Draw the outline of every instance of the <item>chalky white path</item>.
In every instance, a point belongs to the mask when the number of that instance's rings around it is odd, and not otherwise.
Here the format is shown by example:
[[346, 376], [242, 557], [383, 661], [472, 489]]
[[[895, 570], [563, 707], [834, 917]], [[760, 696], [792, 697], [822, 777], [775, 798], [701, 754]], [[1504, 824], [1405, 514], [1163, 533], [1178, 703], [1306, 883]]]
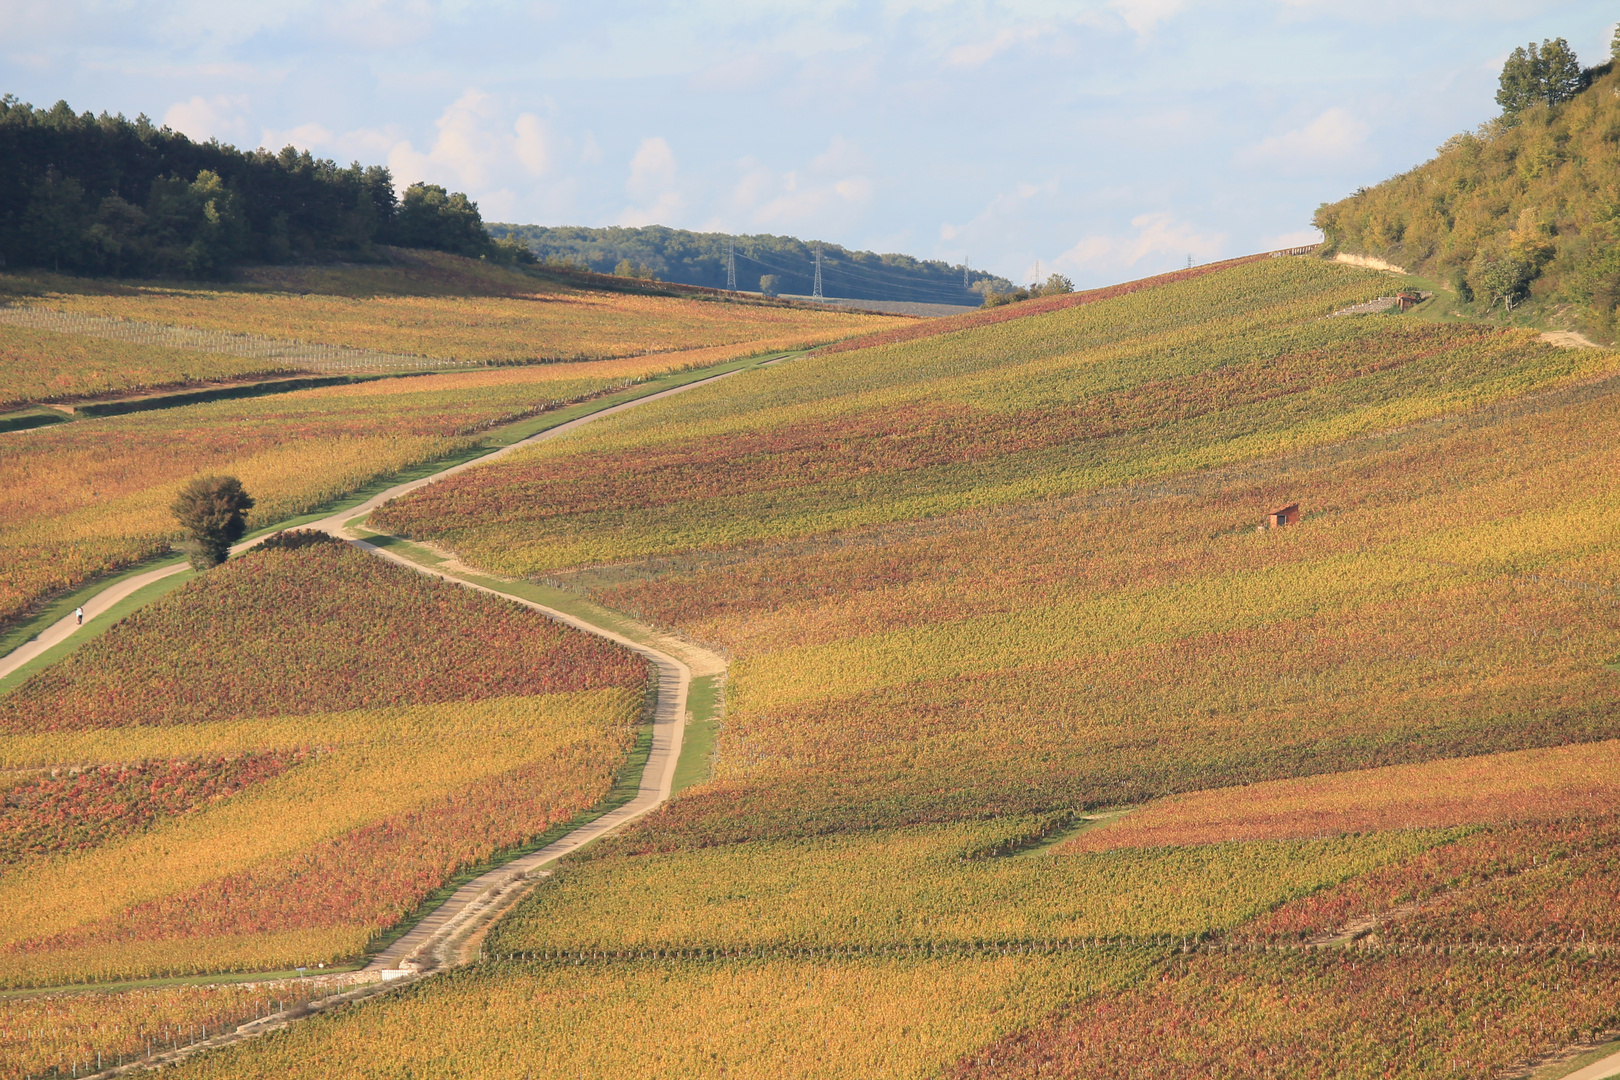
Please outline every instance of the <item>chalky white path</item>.
[[[569, 833], [548, 846], [480, 876], [460, 887], [445, 903], [368, 964], [365, 971], [426, 971], [457, 963], [456, 941], [512, 904], [538, 869], [649, 812], [669, 798], [681, 748], [692, 668], [685, 660], [558, 610], [463, 579], [445, 570], [424, 567], [355, 537], [346, 530], [345, 524], [402, 495], [533, 445], [559, 437], [602, 418], [707, 385], [739, 373], [732, 371], [611, 406], [529, 437], [493, 453], [384, 490], [363, 503], [301, 527], [329, 532], [396, 564], [527, 606], [578, 630], [610, 640], [649, 659], [658, 674], [651, 749], [637, 794], [630, 802]], [[84, 604], [87, 623], [142, 587], [185, 570], [184, 564], [154, 570], [111, 585]], [[0, 660], [0, 678], [81, 629], [71, 614]], [[708, 674], [726, 670], [723, 658], [688, 645], [682, 650]], [[262, 541], [263, 537], [234, 546], [233, 552], [243, 551]]]
[[1565, 1076], [1562, 1080], [1607, 1080], [1614, 1077], [1620, 1076], [1620, 1053], [1617, 1053]]
[[[356, 544], [398, 564], [517, 602], [582, 631], [604, 637], [647, 658], [657, 670], [657, 690], [651, 747], [636, 796], [628, 803], [572, 831], [546, 847], [512, 861], [463, 885], [447, 902], [374, 959], [365, 970], [407, 969], [426, 970], [456, 964], [455, 942], [474, 927], [506, 908], [538, 869], [641, 816], [669, 799], [681, 748], [692, 671], [688, 664], [672, 655], [551, 608], [418, 565], [360, 540]], [[723, 669], [724, 661], [709, 653], [705, 656]]]
[[[396, 977], [403, 982], [472, 959], [459, 949], [463, 939], [512, 906], [547, 864], [635, 820], [669, 799], [682, 744], [693, 662], [703, 675], [725, 672], [725, 659], [687, 643], [680, 643], [685, 660], [566, 613], [456, 576], [447, 570], [422, 566], [350, 534], [345, 524], [368, 513], [389, 500], [539, 442], [554, 439], [600, 418], [694, 389], [740, 373], [732, 371], [605, 408], [530, 437], [491, 454], [385, 490], [361, 504], [304, 526], [347, 538], [358, 547], [404, 567], [519, 603], [575, 628], [615, 642], [649, 659], [658, 674], [651, 750], [636, 795], [630, 802], [572, 831], [551, 844], [465, 883], [442, 905], [350, 978], [361, 985], [310, 1003], [314, 1014], [384, 989], [368, 982]], [[296, 1015], [278, 1013], [181, 1049], [88, 1076], [85, 1080], [98, 1080], [177, 1063], [192, 1056], [281, 1029], [298, 1020]], [[183, 571], [184, 564], [155, 570], [108, 587], [84, 605], [87, 622], [145, 585]], [[79, 629], [76, 618], [70, 615], [0, 661], [0, 678]], [[262, 539], [237, 544], [232, 552], [244, 551]]]
[[[608, 407], [542, 432], [490, 454], [443, 470], [426, 477], [389, 488], [359, 505], [299, 527], [340, 534], [346, 521], [368, 513], [390, 500], [468, 469], [497, 460], [520, 449], [560, 437], [585, 425], [611, 415], [705, 386], [739, 373], [732, 371]], [[83, 604], [86, 624], [105, 613], [119, 602], [146, 586], [184, 571], [185, 563], [156, 569], [118, 582], [99, 592]], [[0, 679], [57, 644], [67, 639], [80, 629], [75, 616], [69, 614], [0, 659]], [[262, 541], [263, 537], [234, 546], [232, 552], [241, 552]]]

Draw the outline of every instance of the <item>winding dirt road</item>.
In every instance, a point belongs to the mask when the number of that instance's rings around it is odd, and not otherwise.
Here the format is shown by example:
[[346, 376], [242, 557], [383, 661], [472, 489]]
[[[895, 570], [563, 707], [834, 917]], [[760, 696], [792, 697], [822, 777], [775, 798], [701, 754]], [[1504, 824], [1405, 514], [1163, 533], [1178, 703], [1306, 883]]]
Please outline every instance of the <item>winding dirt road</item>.
[[649, 659], [658, 673], [651, 751], [641, 775], [639, 791], [631, 801], [572, 831], [550, 845], [490, 871], [460, 887], [445, 904], [372, 960], [365, 971], [430, 971], [463, 961], [459, 944], [489, 924], [520, 897], [534, 877], [547, 873], [540, 868], [645, 814], [669, 798], [682, 744], [689, 688], [695, 664], [703, 675], [725, 670], [725, 660], [696, 646], [685, 645], [683, 658], [529, 600], [462, 579], [439, 568], [427, 568], [352, 536], [351, 542], [397, 564], [519, 603], [579, 630], [606, 638]]
[[[326, 531], [336, 535], [347, 535], [343, 531], [346, 522], [370, 512], [388, 501], [471, 468], [498, 460], [521, 449], [560, 437], [599, 419], [717, 382], [748, 369], [738, 369], [610, 406], [541, 432], [489, 454], [419, 479], [391, 487], [356, 506], [298, 527]], [[183, 572], [187, 564], [180, 563], [139, 574], [110, 585], [83, 604], [87, 624], [142, 588]], [[67, 615], [0, 659], [0, 679], [74, 634], [79, 628], [74, 615]], [[240, 553], [263, 541], [264, 536], [233, 546], [232, 553]], [[588, 632], [599, 633], [592, 626]]]
[[[646, 814], [669, 798], [682, 744], [691, 678], [725, 672], [725, 660], [708, 650], [649, 631], [645, 636], [660, 648], [628, 637], [575, 616], [461, 577], [452, 568], [422, 566], [352, 534], [346, 524], [411, 491], [535, 444], [560, 437], [598, 419], [716, 382], [747, 369], [737, 369], [611, 406], [547, 430], [482, 457], [388, 489], [355, 506], [299, 527], [326, 531], [401, 566], [519, 603], [578, 630], [611, 640], [651, 661], [658, 675], [651, 747], [636, 796], [629, 802], [572, 831], [551, 844], [465, 883], [447, 901], [351, 977], [352, 984], [293, 1013], [272, 1015], [181, 1049], [95, 1074], [108, 1077], [177, 1062], [196, 1053], [267, 1033], [314, 1013], [473, 959], [477, 952], [468, 946], [548, 872], [542, 867]], [[148, 571], [108, 586], [83, 605], [87, 623], [143, 587], [185, 571], [184, 563]], [[81, 629], [70, 614], [0, 660], [1, 678]], [[262, 542], [262, 537], [232, 547], [237, 554]]]

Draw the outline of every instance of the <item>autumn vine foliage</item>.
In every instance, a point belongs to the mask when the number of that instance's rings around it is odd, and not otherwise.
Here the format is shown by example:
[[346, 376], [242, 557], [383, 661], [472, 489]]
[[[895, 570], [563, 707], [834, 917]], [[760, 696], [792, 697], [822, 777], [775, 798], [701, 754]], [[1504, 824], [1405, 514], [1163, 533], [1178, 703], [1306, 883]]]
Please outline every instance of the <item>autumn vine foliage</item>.
[[600, 639], [568, 630], [534, 612], [389, 565], [344, 543], [251, 553], [129, 617], [116, 633], [102, 636], [0, 700], [0, 730], [15, 733], [150, 724], [202, 723], [259, 715], [296, 715], [349, 709], [567, 692], [640, 684], [646, 676], [643, 661]]
[[[1434, 1078], [1491, 1075], [1620, 1023], [1614, 700], [1620, 634], [1613, 537], [1620, 524], [1620, 361], [1604, 350], [1557, 350], [1531, 332], [1401, 317], [1327, 318], [1385, 287], [1380, 276], [1311, 258], [1256, 260], [1023, 317], [767, 366], [430, 485], [374, 515], [371, 524], [443, 543], [469, 564], [558, 586], [726, 652], [730, 663], [708, 779], [558, 868], [485, 940], [485, 962], [184, 1067], [189, 1076], [313, 1076], [375, 1067], [463, 1076], [1008, 1077]], [[232, 614], [221, 632], [270, 643], [240, 671], [223, 650], [163, 651], [195, 628], [172, 610], [84, 655], [133, 677], [114, 681], [88, 665], [0, 704], [6, 762], [202, 759], [249, 740], [258, 751], [319, 744], [323, 753], [192, 815], [0, 881], [0, 979], [263, 965], [278, 957], [349, 956], [450, 867], [563, 816], [602, 787], [635, 737], [641, 680], [513, 631], [458, 653], [489, 616], [461, 618], [432, 583], [401, 592], [400, 617], [452, 628], [423, 638], [347, 617], [344, 552], [318, 544], [227, 563], [192, 600], [246, 612], [295, 610], [332, 629], [292, 635]], [[178, 669], [229, 673], [230, 694], [208, 701], [167, 680]], [[130, 869], [155, 854], [160, 832], [172, 880], [156, 891]], [[302, 589], [288, 559], [331, 559], [322, 592]], [[426, 655], [434, 678], [417, 687], [387, 649]], [[1270, 510], [1297, 501], [1306, 513], [1288, 528], [1257, 529]], [[530, 659], [469, 678], [493, 650]], [[535, 695], [540, 668], [577, 678]], [[272, 815], [273, 835], [241, 826]]]
[[873, 333], [856, 336], [822, 347], [821, 352], [832, 353], [907, 342], [992, 325], [1014, 319], [1038, 315], [1125, 295], [1142, 290], [1193, 279], [1230, 266], [1267, 257], [1251, 256], [1243, 258], [1212, 263], [1104, 288], [1054, 294], [1023, 301], [1015, 306], [1003, 304], [980, 311], [880, 330]]
[[208, 759], [139, 762], [93, 766], [85, 769], [59, 770], [26, 779], [6, 789], [0, 811], [0, 865], [15, 863], [28, 857], [91, 849], [113, 838], [141, 830], [170, 816], [192, 812], [278, 774], [304, 760], [308, 751], [296, 750], [288, 752], [274, 751]]
[[252, 550], [151, 604], [0, 699], [0, 759], [14, 772], [0, 820], [0, 851], [11, 864], [0, 878], [0, 984], [38, 987], [105, 978], [273, 969], [352, 959], [460, 870], [532, 841], [605, 798], [637, 739], [648, 687], [648, 666], [638, 656], [518, 605], [404, 570], [326, 536], [290, 533], [267, 550]]

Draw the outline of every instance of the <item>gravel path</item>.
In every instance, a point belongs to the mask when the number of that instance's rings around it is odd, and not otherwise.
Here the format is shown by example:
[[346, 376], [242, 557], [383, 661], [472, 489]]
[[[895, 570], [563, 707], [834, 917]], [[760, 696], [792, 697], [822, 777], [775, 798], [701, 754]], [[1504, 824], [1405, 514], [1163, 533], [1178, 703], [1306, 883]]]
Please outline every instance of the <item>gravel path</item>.
[[[308, 1006], [314, 1013], [473, 959], [483, 931], [548, 872], [543, 866], [629, 823], [669, 799], [685, 726], [688, 692], [694, 669], [701, 675], [725, 672], [724, 658], [686, 642], [678, 642], [649, 630], [645, 636], [663, 648], [639, 642], [578, 617], [462, 578], [444, 567], [425, 567], [350, 534], [344, 525], [394, 498], [532, 445], [560, 437], [598, 419], [690, 390], [739, 373], [734, 370], [609, 407], [537, 434], [488, 455], [388, 489], [358, 505], [300, 527], [326, 531], [393, 563], [524, 605], [566, 625], [613, 641], [649, 659], [658, 677], [651, 750], [633, 800], [572, 831], [551, 844], [465, 883], [441, 906], [358, 972], [344, 978], [345, 989]], [[193, 1054], [277, 1030], [307, 1014], [302, 1008], [295, 1014], [275, 1014], [188, 1047], [97, 1074], [112, 1077], [155, 1065], [172, 1064]], [[109, 586], [82, 605], [89, 622], [141, 588], [184, 571], [185, 563], [149, 571]], [[1, 678], [80, 630], [76, 617], [69, 614], [0, 660]], [[233, 553], [244, 552], [263, 537], [234, 546]]]
[[[394, 486], [372, 497], [362, 504], [299, 527], [320, 530], [341, 536], [346, 522], [371, 511], [390, 500], [468, 469], [497, 460], [521, 449], [562, 436], [587, 424], [622, 411], [667, 398], [729, 377], [739, 372], [731, 371], [612, 406], [544, 431], [487, 455], [452, 467], [423, 478]], [[87, 623], [141, 588], [184, 571], [187, 565], [181, 564], [158, 568], [111, 585], [83, 604]], [[80, 627], [71, 613], [0, 659], [0, 679], [55, 645], [72, 636]], [[245, 551], [265, 539], [261, 537], [233, 546], [233, 554]]]

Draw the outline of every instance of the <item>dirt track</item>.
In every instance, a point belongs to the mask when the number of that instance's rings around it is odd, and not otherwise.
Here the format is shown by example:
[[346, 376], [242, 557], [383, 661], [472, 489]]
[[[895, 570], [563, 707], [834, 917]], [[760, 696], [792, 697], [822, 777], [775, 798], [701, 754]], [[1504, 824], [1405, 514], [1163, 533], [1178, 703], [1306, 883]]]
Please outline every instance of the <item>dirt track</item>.
[[[659, 675], [652, 744], [636, 796], [626, 804], [570, 832], [548, 846], [484, 874], [460, 887], [445, 903], [349, 979], [354, 984], [309, 1005], [310, 1014], [376, 993], [390, 983], [401, 985], [475, 957], [474, 944], [491, 923], [527, 893], [536, 880], [548, 875], [543, 866], [629, 823], [668, 799], [680, 753], [687, 711], [687, 695], [694, 667], [701, 676], [725, 671], [725, 660], [707, 650], [650, 632], [645, 637], [664, 647], [657, 649], [577, 617], [460, 577], [447, 568], [422, 566], [348, 533], [345, 524], [408, 492], [533, 445], [559, 437], [600, 418], [712, 383], [739, 372], [733, 371], [615, 405], [544, 431], [486, 456], [386, 490], [358, 505], [300, 527], [326, 531], [396, 564], [519, 603], [577, 629], [611, 640], [649, 659]], [[301, 1008], [296, 1015], [276, 1014], [188, 1047], [94, 1075], [109, 1077], [176, 1062], [204, 1050], [220, 1047], [285, 1027], [307, 1012]], [[113, 584], [83, 604], [87, 622], [146, 585], [185, 571], [185, 564], [157, 569]], [[0, 660], [0, 677], [10, 673], [81, 628], [70, 614]], [[233, 553], [245, 552], [263, 537], [234, 546]]]
[[[430, 476], [391, 487], [361, 504], [299, 527], [327, 531], [340, 536], [347, 521], [368, 513], [390, 500], [468, 469], [497, 460], [521, 449], [554, 439], [607, 416], [682, 393], [729, 377], [739, 372], [731, 371], [609, 407], [544, 431], [487, 455], [443, 470]], [[90, 622], [141, 588], [184, 571], [186, 567], [182, 564], [163, 567], [126, 579], [109, 586], [84, 603], [85, 619]], [[73, 635], [79, 628], [73, 615], [67, 615], [0, 659], [0, 679], [42, 653]], [[242, 552], [262, 541], [262, 537], [233, 546], [233, 554]]]

